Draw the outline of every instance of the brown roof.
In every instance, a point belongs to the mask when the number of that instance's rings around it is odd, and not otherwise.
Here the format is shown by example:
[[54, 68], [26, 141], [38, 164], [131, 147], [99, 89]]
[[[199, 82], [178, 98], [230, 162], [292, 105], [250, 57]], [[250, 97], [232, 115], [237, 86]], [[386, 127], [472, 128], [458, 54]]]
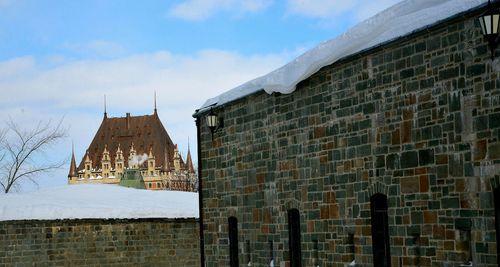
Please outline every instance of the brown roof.
[[[174, 150], [175, 146], [160, 120], [156, 112], [152, 115], [136, 116], [130, 116], [129, 112], [125, 117], [109, 118], [105, 115], [101, 124], [90, 145], [87, 150], [92, 161], [93, 168], [101, 169], [101, 160], [103, 151], [106, 145], [110, 154], [111, 164], [114, 168], [116, 153], [119, 144], [123, 154], [126, 167], [128, 165], [128, 160], [132, 143], [137, 155], [148, 154], [151, 147], [155, 158], [156, 167], [164, 167], [166, 157], [170, 162], [169, 166], [173, 166]], [[78, 170], [84, 169], [85, 155], [79, 165]], [[184, 167], [184, 163], [181, 158], [181, 166]], [[164, 156], [167, 152], [168, 157]]]

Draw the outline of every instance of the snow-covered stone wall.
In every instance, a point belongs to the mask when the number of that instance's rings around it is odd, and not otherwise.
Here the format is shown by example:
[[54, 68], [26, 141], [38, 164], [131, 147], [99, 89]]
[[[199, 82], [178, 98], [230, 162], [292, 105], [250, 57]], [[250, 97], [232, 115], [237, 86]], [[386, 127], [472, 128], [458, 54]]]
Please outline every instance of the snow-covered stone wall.
[[81, 185], [69, 185], [60, 187], [43, 189], [35, 192], [23, 193], [12, 193], [0, 195], [0, 221], [17, 220], [27, 220], [88, 219], [100, 218], [105, 219], [163, 218], [198, 218], [198, 193], [171, 191], [153, 191], [128, 188], [116, 185], [94, 184], [83, 184]]

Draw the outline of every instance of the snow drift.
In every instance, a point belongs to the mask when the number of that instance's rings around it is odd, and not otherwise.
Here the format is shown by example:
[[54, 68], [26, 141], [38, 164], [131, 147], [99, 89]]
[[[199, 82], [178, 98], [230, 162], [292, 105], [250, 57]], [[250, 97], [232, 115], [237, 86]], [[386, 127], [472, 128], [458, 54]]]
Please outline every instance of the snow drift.
[[488, 0], [405, 0], [358, 24], [346, 32], [331, 40], [322, 43], [280, 68], [264, 76], [260, 77], [206, 101], [201, 107], [200, 111], [214, 106], [218, 106], [246, 96], [264, 89], [269, 94], [276, 92], [287, 94], [293, 92], [299, 82], [309, 77], [323, 67], [332, 64], [338, 60], [386, 42], [399, 38], [453, 16], [484, 4]]
[[0, 195], [0, 221], [37, 219], [41, 220], [68, 219], [88, 219], [92, 218], [107, 219], [160, 218], [189, 218], [198, 217], [198, 193], [171, 191], [152, 191], [127, 188], [114, 185], [87, 185], [71, 185], [46, 189], [29, 193], [12, 193]]

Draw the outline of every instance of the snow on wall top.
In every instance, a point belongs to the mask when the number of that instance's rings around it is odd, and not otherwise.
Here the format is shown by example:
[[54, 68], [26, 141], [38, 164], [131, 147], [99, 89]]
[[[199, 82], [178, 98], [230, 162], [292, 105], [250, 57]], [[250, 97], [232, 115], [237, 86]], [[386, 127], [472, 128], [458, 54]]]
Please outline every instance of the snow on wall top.
[[86, 185], [73, 185], [44, 189], [36, 192], [26, 193], [12, 193], [0, 195], [0, 221], [17, 220], [28, 220], [32, 219], [41, 220], [70, 219], [124, 219], [147, 218], [198, 218], [198, 193], [171, 191], [154, 191], [134, 189], [113, 185]]
[[469, 10], [487, 2], [487, 0], [405, 0], [358, 24], [336, 38], [322, 43], [278, 69], [268, 74], [245, 83], [216, 97], [207, 100], [201, 107], [200, 111], [227, 103], [264, 89], [269, 94], [276, 92], [287, 94], [293, 92], [299, 82], [307, 78], [325, 66], [332, 64], [338, 60], [378, 45], [401, 37], [455, 15]]

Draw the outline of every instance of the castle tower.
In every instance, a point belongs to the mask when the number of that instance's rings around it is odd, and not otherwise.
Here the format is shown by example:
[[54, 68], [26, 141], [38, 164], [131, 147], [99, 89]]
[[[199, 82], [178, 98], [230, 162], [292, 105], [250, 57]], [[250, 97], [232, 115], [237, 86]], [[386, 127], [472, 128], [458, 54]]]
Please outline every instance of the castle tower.
[[119, 144], [118, 147], [116, 151], [115, 164], [115, 175], [117, 178], [121, 178], [123, 176], [124, 170], [124, 158], [123, 153]]
[[86, 157], [84, 163], [85, 168], [84, 171], [85, 178], [90, 178], [92, 174], [92, 161], [89, 155], [89, 154], [88, 150], [86, 153]]
[[105, 147], [103, 151], [101, 163], [102, 175], [103, 178], [107, 178], [110, 176], [111, 166], [111, 162], [109, 152], [107, 149], [107, 145], [105, 145]]
[[176, 172], [180, 172], [181, 170], [181, 156], [180, 156], [177, 144], [175, 145], [174, 154], [174, 168]]
[[128, 160], [129, 160], [128, 164], [129, 168], [131, 168], [135, 169], [139, 168], [138, 162], [136, 156], [136, 150], [134, 148], [134, 143], [132, 143], [130, 149]]
[[155, 174], [155, 158], [153, 154], [152, 147], [151, 147], [149, 151], [148, 160], [148, 169], [147, 171], [150, 176], [154, 176]]

